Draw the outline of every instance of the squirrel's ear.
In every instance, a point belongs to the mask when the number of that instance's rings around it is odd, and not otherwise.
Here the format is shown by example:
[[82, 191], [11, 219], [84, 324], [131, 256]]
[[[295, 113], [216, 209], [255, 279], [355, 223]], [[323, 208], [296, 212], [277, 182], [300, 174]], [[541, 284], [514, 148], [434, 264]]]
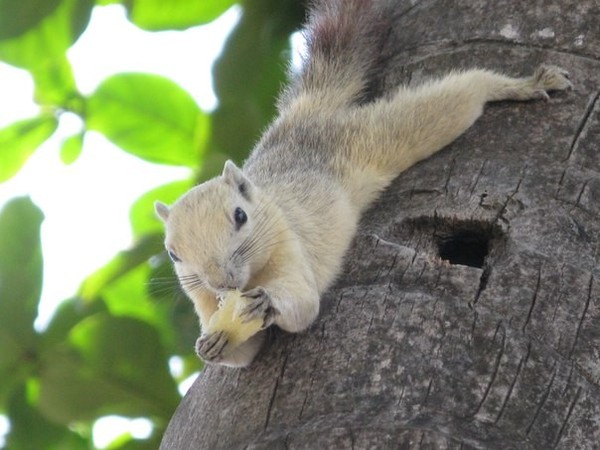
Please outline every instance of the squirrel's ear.
[[155, 211], [158, 217], [164, 222], [166, 222], [168, 218], [169, 214], [169, 207], [163, 203], [159, 201], [156, 201], [154, 205], [155, 207]]
[[251, 182], [247, 179], [241, 170], [229, 159], [225, 164], [222, 176], [225, 181], [232, 186], [236, 187], [243, 196], [249, 198], [252, 186]]

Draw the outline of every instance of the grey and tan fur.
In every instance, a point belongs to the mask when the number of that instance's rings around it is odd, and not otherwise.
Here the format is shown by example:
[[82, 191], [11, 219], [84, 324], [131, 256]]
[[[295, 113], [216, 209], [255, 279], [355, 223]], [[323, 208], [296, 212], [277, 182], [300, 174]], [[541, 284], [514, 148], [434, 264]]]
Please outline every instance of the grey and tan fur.
[[[571, 85], [564, 71], [554, 66], [541, 66], [531, 77], [513, 78], [490, 71], [477, 69], [453, 73], [415, 88], [400, 87], [390, 96], [365, 103], [365, 92], [376, 64], [382, 25], [386, 16], [385, 2], [353, 0], [321, 1], [312, 11], [307, 27], [308, 56], [300, 73], [281, 97], [278, 115], [241, 170], [228, 161], [222, 175], [190, 190], [171, 207], [158, 203], [155, 208], [166, 225], [166, 246], [175, 262], [175, 269], [183, 287], [193, 302], [203, 330], [217, 307], [216, 293], [233, 287], [243, 290], [248, 303], [244, 315], [264, 318], [265, 326], [274, 324], [289, 332], [301, 332], [317, 318], [321, 294], [330, 286], [340, 271], [344, 255], [355, 233], [361, 214], [398, 174], [449, 144], [471, 126], [480, 115], [487, 101], [547, 99], [547, 91], [568, 89]], [[196, 343], [197, 353], [207, 361], [242, 367], [252, 361], [264, 339], [263, 331], [238, 347], [230, 348], [225, 333], [203, 334]]]

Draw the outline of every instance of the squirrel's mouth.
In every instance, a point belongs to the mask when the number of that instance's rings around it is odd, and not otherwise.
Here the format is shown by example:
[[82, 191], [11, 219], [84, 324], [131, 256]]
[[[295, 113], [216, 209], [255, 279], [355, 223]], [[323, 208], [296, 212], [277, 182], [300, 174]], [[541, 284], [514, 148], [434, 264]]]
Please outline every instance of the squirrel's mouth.
[[209, 283], [213, 289], [217, 293], [225, 291], [236, 290], [244, 291], [246, 288], [248, 283], [246, 279], [243, 275], [236, 272], [230, 270], [226, 272], [224, 277], [215, 284]]

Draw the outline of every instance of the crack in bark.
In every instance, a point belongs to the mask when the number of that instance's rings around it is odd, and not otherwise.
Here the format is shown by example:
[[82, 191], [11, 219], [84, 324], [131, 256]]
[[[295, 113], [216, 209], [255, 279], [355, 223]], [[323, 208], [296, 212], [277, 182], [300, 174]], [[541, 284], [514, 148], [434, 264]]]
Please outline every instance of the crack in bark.
[[402, 404], [403, 398], [404, 400], [405, 390], [406, 386], [403, 385], [401, 388], [401, 392], [399, 397], [396, 402], [396, 406], [398, 407]]
[[471, 49], [478, 46], [485, 47], [507, 47], [512, 49], [519, 48], [538, 51], [541, 50], [560, 55], [565, 55], [578, 58], [596, 63], [600, 62], [600, 59], [595, 55], [569, 50], [553, 48], [552, 46], [538, 45], [530, 43], [519, 42], [488, 38], [475, 38], [457, 41], [455, 40], [441, 40], [431, 41], [426, 44], [419, 44], [409, 47], [405, 47], [398, 55], [399, 58], [407, 54], [413, 55], [418, 53], [424, 56], [419, 57], [413, 57], [409, 60], [413, 66], [422, 62], [442, 55], [462, 53], [466, 53]]
[[487, 287], [488, 282], [492, 272], [492, 267], [488, 264], [486, 264], [482, 271], [478, 288], [477, 292], [476, 292], [474, 300], [467, 305], [471, 310], [477, 304], [483, 292]]
[[563, 162], [570, 160], [579, 144], [580, 139], [583, 134], [588, 124], [594, 110], [597, 102], [600, 96], [600, 91], [597, 91], [590, 101], [588, 103], [585, 108], [583, 116], [579, 123], [572, 141], [567, 155]]
[[[461, 41], [465, 47], [469, 47], [473, 44], [477, 44], [496, 45], [502, 47], [508, 47], [513, 48], [517, 47], [535, 50], [543, 50], [576, 57], [592, 61], [597, 63], [600, 62], [596, 55], [592, 55], [581, 52], [563, 50], [555, 48], [549, 45], [541, 45], [529, 43], [488, 38], [475, 38], [473, 39], [468, 39]], [[453, 47], [459, 49], [462, 47]]]
[[497, 416], [494, 422], [494, 425], [498, 423], [504, 413], [508, 401], [512, 394], [515, 385], [523, 368], [526, 364], [529, 358], [531, 349], [531, 342], [528, 342], [527, 348], [525, 356], [520, 359], [518, 364], [516, 373], [510, 385]]
[[569, 407], [568, 412], [560, 428], [556, 439], [554, 445], [555, 449], [562, 438], [565, 428], [571, 416], [575, 406], [579, 399], [582, 390], [581, 386], [579, 386], [575, 395]]
[[[366, 300], [370, 293], [370, 287], [367, 287], [367, 289], [365, 289], [364, 294], [360, 299], [359, 309], [361, 316], [363, 315], [366, 302], [365, 300]], [[324, 335], [325, 327], [325, 323], [323, 323], [322, 332], [322, 336]]]
[[374, 321], [374, 314], [372, 314], [370, 318], [366, 333], [369, 334], [371, 333], [371, 329]]
[[452, 159], [449, 166], [448, 173], [448, 174], [446, 178], [443, 190], [446, 195], [448, 194], [448, 187], [452, 176], [456, 161], [456, 158], [452, 158]]
[[388, 315], [388, 310], [390, 307], [394, 307], [395, 309], [395, 305], [391, 305], [389, 301], [388, 302], [389, 296], [389, 295], [392, 291], [391, 286], [392, 285], [388, 284], [388, 293], [384, 294], [383, 303], [383, 313], [382, 318], [384, 319], [389, 316]]
[[[397, 262], [398, 262], [399, 252], [407, 248], [395, 242], [392, 242], [382, 238], [374, 233], [372, 233], [367, 236], [374, 237], [376, 241], [375, 248], [381, 243], [386, 246], [392, 247], [397, 253], [394, 254], [392, 262], [387, 271], [384, 278], [388, 278], [396, 266]], [[379, 280], [382, 269], [380, 266], [374, 278], [374, 282]], [[416, 250], [413, 258], [413, 262], [416, 255]], [[408, 268], [407, 268], [400, 278], [402, 277]]]
[[[505, 350], [506, 332], [507, 331], [503, 330], [501, 344], [500, 349], [495, 359], [493, 371], [491, 375], [490, 380], [485, 390], [482, 398], [478, 404], [473, 416], [476, 416], [480, 411], [491, 390], [491, 388], [495, 380], [498, 373], [501, 360]], [[502, 326], [502, 321], [499, 321], [493, 339], [495, 340], [497, 334]]]
[[560, 191], [562, 188], [565, 176], [568, 169], [566, 167], [562, 172], [561, 176], [559, 180], [557, 189], [554, 195], [554, 199], [559, 200], [560, 200], [558, 196], [559, 196]]
[[423, 400], [423, 405], [427, 404], [427, 402], [431, 392], [433, 384], [433, 378], [432, 376], [429, 380], [427, 388], [424, 399]]
[[419, 0], [418, 1], [414, 1], [414, 3], [404, 10], [402, 10], [398, 13], [393, 15], [392, 18], [394, 22], [399, 22], [401, 18], [405, 17], [406, 16], [412, 12], [417, 6], [420, 6], [423, 1]]
[[[312, 392], [312, 388], [314, 383], [316, 369], [320, 361], [319, 356], [315, 356], [314, 363], [313, 363], [309, 377], [308, 389], [302, 403], [298, 416], [298, 420], [301, 420], [303, 415], [304, 410], [308, 402], [308, 400]], [[321, 349], [324, 338], [325, 330], [325, 326], [326, 322], [323, 322], [321, 329], [321, 336], [319, 342], [319, 348], [315, 355], [321, 355]]]
[[399, 251], [404, 250], [406, 247], [399, 244], [398, 243], [387, 240], [381, 237], [375, 233], [370, 233], [366, 235], [373, 238], [376, 240], [375, 247], [377, 247], [380, 243], [386, 246], [392, 247], [393, 248]]
[[581, 189], [576, 199], [575, 206], [575, 207], [579, 207], [580, 206], [580, 202], [584, 192], [588, 185], [588, 181], [585, 181], [583, 184]]
[[482, 175], [485, 167], [488, 160], [486, 158], [481, 165], [472, 187], [471, 186], [470, 192], [470, 196], [472, 197]]
[[350, 438], [351, 450], [354, 450], [355, 448], [355, 438], [354, 433], [351, 427], [349, 428], [348, 429], [348, 434]]
[[335, 308], [336, 314], [340, 312], [339, 311], [340, 305], [344, 298], [344, 292], [341, 292]]
[[389, 278], [389, 277], [393, 270], [396, 266], [398, 259], [398, 253], [395, 253], [392, 262], [387, 272], [384, 276], [384, 278]]
[[524, 333], [529, 323], [534, 309], [536, 304], [541, 283], [541, 277], [542, 263], [538, 268], [538, 272], [536, 284], [534, 293], [531, 304], [526, 317], [525, 323], [523, 324], [522, 331]]
[[561, 395], [564, 396], [569, 388], [573, 373], [575, 364], [573, 363], [575, 362], [571, 361], [569, 373], [567, 379], [565, 383], [565, 387]]
[[413, 252], [413, 254], [410, 262], [398, 277], [398, 279], [399, 281], [404, 279], [404, 277], [408, 271], [414, 264], [418, 255], [416, 250], [412, 250]]
[[279, 375], [275, 381], [275, 383], [268, 405], [265, 423], [263, 428], [263, 432], [267, 430], [270, 420], [272, 409], [280, 381], [282, 380], [286, 365], [288, 360], [289, 352], [285, 352], [284, 357], [280, 371]]
[[285, 450], [289, 450], [289, 443], [290, 435], [289, 433], [285, 435], [283, 442], [284, 448]]
[[574, 351], [580, 334], [582, 325], [587, 313], [588, 308], [591, 301], [593, 284], [594, 279], [593, 274], [591, 274], [588, 288], [588, 292], [586, 301], [583, 312], [577, 326], [575, 337], [569, 353], [568, 357], [570, 360]]
[[427, 268], [427, 266], [424, 262], [421, 270], [415, 280], [415, 282], [419, 282], [423, 276]]
[[470, 341], [473, 342], [474, 338], [475, 331], [477, 319], [478, 319], [478, 315], [479, 315], [476, 310], [473, 310], [473, 319], [471, 329]]
[[528, 167], [527, 164], [525, 164], [521, 173], [520, 177], [514, 190], [509, 194], [507, 196], [504, 202], [496, 215], [492, 221], [494, 224], [498, 224], [499, 220], [503, 219], [508, 223], [508, 220], [504, 219], [503, 215], [506, 210], [508, 205], [519, 191], [522, 182], [524, 178], [525, 173]]
[[552, 375], [550, 381], [547, 386], [545, 391], [537, 408], [530, 423], [529, 424], [526, 429], [526, 435], [528, 436], [532, 430], [533, 426], [539, 415], [548, 398], [557, 373], [557, 363], [555, 360], [553, 367]]

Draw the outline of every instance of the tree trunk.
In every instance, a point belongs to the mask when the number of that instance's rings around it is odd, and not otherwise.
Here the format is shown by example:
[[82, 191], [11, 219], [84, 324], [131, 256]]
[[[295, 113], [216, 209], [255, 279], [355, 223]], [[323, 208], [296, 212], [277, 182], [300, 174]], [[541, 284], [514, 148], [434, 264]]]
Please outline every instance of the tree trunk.
[[482, 118], [449, 148], [403, 173], [364, 218], [339, 282], [323, 297], [320, 317], [309, 330], [296, 336], [274, 330], [271, 341], [250, 368], [239, 370], [211, 366], [202, 373], [179, 406], [163, 439], [162, 449], [271, 448], [496, 448], [501, 449], [598, 448], [600, 437], [600, 111], [598, 76], [600, 72], [600, 7], [597, 0], [400, 1], [381, 55], [382, 67], [372, 91], [379, 95], [401, 83], [411, 83], [458, 68], [478, 66], [514, 74], [530, 74], [540, 62], [548, 62], [569, 69], [575, 90], [556, 94], [547, 102], [489, 104]]

